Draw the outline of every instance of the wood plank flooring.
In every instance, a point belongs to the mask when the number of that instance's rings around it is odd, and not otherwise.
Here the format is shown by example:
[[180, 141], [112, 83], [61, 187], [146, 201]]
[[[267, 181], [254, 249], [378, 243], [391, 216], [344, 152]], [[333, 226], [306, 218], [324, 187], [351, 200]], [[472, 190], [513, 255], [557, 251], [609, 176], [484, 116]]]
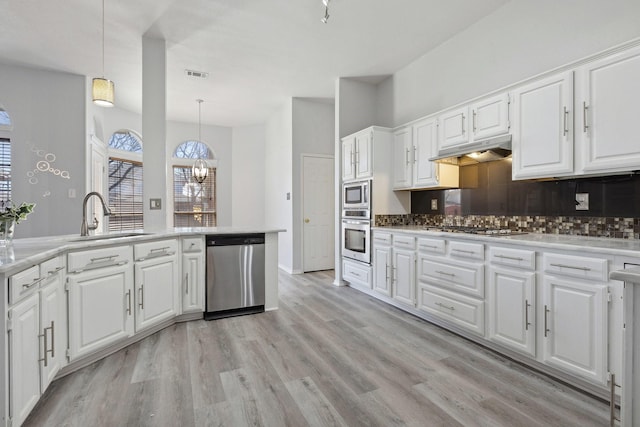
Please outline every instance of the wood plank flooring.
[[495, 353], [350, 288], [332, 287], [333, 271], [292, 276], [280, 273], [280, 310], [262, 314], [217, 320], [176, 324], [92, 365], [54, 382], [26, 422], [26, 426], [408, 426], [608, 426], [607, 405], [508, 360]]

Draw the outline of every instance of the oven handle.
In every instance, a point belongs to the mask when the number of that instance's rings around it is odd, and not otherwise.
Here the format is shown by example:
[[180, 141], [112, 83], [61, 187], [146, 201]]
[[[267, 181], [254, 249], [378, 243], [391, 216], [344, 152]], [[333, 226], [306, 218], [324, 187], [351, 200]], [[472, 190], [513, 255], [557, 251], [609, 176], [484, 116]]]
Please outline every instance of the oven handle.
[[367, 220], [357, 220], [343, 219], [342, 222], [344, 224], [364, 225], [370, 225], [371, 221]]

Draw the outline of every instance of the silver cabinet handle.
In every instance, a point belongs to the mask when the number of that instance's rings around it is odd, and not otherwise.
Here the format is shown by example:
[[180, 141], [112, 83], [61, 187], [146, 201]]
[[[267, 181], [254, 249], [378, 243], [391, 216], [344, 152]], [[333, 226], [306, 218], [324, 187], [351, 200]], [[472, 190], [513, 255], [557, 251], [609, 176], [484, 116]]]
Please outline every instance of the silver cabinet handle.
[[189, 290], [189, 274], [187, 271], [185, 279], [185, 292], [188, 296]]
[[93, 266], [90, 264], [82, 268], [74, 270], [69, 272], [71, 274], [77, 274], [86, 271], [98, 269], [102, 268], [106, 268], [116, 266], [122, 266], [128, 264], [128, 260], [124, 260], [117, 262], [115, 261], [108, 263], [101, 264]]
[[405, 149], [405, 159], [406, 165], [409, 165], [410, 161], [409, 163], [409, 149], [407, 149], [409, 148]]
[[475, 135], [476, 131], [476, 114], [477, 116], [476, 110], [473, 110], [472, 115], [472, 124], [473, 132]]
[[[37, 360], [39, 361], [43, 361], [46, 368], [48, 365], [48, 354], [51, 353], [51, 357], [55, 357], [54, 344], [54, 338], [55, 340], [54, 331], [54, 322], [52, 319], [50, 326], [43, 328], [43, 333], [38, 335], [38, 337], [43, 337], [44, 345], [44, 351], [43, 353], [44, 357]], [[51, 330], [51, 339], [52, 347], [50, 350], [48, 347], [48, 337], [47, 330]]]
[[466, 115], [462, 114], [462, 134], [464, 135], [466, 131], [465, 130], [465, 116]]
[[531, 324], [529, 321], [529, 307], [531, 307], [531, 304], [529, 304], [528, 300], [525, 299], [525, 330], [528, 330]]
[[547, 305], [545, 305], [544, 308], [544, 337], [547, 337], [550, 331], [548, 327], [548, 314], [550, 311]]
[[462, 253], [475, 254], [475, 251], [468, 250], [456, 249], [455, 248], [451, 250], [454, 252], [458, 252]]
[[434, 249], [438, 249], [438, 246], [432, 245], [423, 245], [425, 244], [419, 246], [422, 247]]
[[22, 285], [23, 289], [25, 290], [29, 289], [33, 287], [44, 280], [44, 278], [37, 277], [39, 278], [35, 278], [31, 283]]
[[616, 383], [615, 375], [612, 372], [610, 382], [610, 426], [612, 427], [616, 425], [616, 421], [621, 421], [621, 419], [616, 416], [616, 387], [622, 387]]
[[142, 309], [144, 309], [144, 286], [145, 285], [141, 284], [139, 292], [140, 298], [139, 307]]
[[117, 255], [113, 255], [101, 257], [92, 258], [90, 259], [91, 263], [93, 263], [103, 261], [108, 261], [113, 260], [113, 259], [118, 257], [119, 255], [115, 254]]
[[502, 255], [494, 255], [496, 258], [507, 259], [518, 261], [523, 261], [524, 259], [520, 257], [514, 257]]
[[386, 282], [388, 282], [390, 277], [389, 276], [389, 266], [387, 263], [385, 266], [385, 274]]
[[574, 266], [561, 264], [551, 263], [550, 265], [554, 267], [563, 268], [567, 268], [576, 270], [587, 271], [591, 271], [591, 268], [587, 267]]
[[415, 164], [417, 160], [417, 147], [415, 146], [413, 146], [413, 163]]
[[589, 108], [590, 107], [586, 105], [586, 102], [583, 102], [583, 132], [586, 133], [589, 128], [589, 127], [587, 123], [587, 111]]
[[397, 283], [397, 268], [392, 266], [392, 282], [390, 283]]
[[54, 358], [55, 356], [55, 325], [53, 320], [52, 319], [50, 328], [51, 330], [51, 351], [50, 349], [51, 357]]
[[569, 112], [566, 106], [564, 107], [563, 108], [563, 136], [565, 136], [567, 135], [569, 131], [568, 126], [568, 116]]
[[127, 306], [126, 310], [128, 315], [131, 315], [131, 290], [128, 290], [126, 294], [127, 298]]
[[47, 272], [49, 276], [51, 276], [64, 269], [66, 267], [62, 266], [60, 266], [52, 270], [51, 270]]
[[446, 272], [438, 270], [434, 272], [448, 276], [453, 277], [456, 275], [453, 273]]
[[453, 311], [455, 310], [455, 307], [451, 306], [448, 306], [443, 304], [439, 302], [435, 302], [435, 305], [439, 306], [446, 309]]
[[354, 164], [356, 167], [359, 163], [359, 151], [357, 150], [355, 151], [354, 160]]

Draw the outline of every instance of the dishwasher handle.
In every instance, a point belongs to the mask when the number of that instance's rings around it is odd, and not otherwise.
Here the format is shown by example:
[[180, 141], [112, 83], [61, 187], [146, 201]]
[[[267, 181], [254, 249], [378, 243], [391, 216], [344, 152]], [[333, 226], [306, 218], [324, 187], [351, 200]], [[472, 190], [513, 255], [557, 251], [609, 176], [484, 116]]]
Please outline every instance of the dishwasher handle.
[[206, 236], [206, 247], [215, 246], [231, 246], [248, 245], [265, 244], [265, 234], [235, 234], [233, 235], [210, 235]]

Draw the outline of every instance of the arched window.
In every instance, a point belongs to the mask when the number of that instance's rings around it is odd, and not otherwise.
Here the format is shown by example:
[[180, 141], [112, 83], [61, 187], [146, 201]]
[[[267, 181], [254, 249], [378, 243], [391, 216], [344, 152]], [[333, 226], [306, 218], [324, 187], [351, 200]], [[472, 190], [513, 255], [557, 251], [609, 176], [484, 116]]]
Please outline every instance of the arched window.
[[[5, 133], [0, 133], [0, 207], [4, 206], [11, 198], [11, 192], [12, 182], [11, 171], [12, 153], [9, 132]], [[12, 122], [9, 114], [1, 104], [0, 107], [0, 131], [12, 131]]]
[[[182, 142], [173, 152], [173, 179], [174, 227], [212, 227], [217, 225], [216, 208], [216, 160], [213, 152], [205, 143], [193, 140]], [[192, 165], [197, 158], [204, 159], [209, 166], [209, 173], [207, 178], [201, 185], [192, 179]]]
[[109, 205], [112, 212], [109, 218], [109, 231], [143, 229], [143, 175], [142, 152], [142, 140], [138, 134], [129, 130], [119, 130], [112, 135], [108, 143], [109, 159], [108, 186], [109, 190]]

